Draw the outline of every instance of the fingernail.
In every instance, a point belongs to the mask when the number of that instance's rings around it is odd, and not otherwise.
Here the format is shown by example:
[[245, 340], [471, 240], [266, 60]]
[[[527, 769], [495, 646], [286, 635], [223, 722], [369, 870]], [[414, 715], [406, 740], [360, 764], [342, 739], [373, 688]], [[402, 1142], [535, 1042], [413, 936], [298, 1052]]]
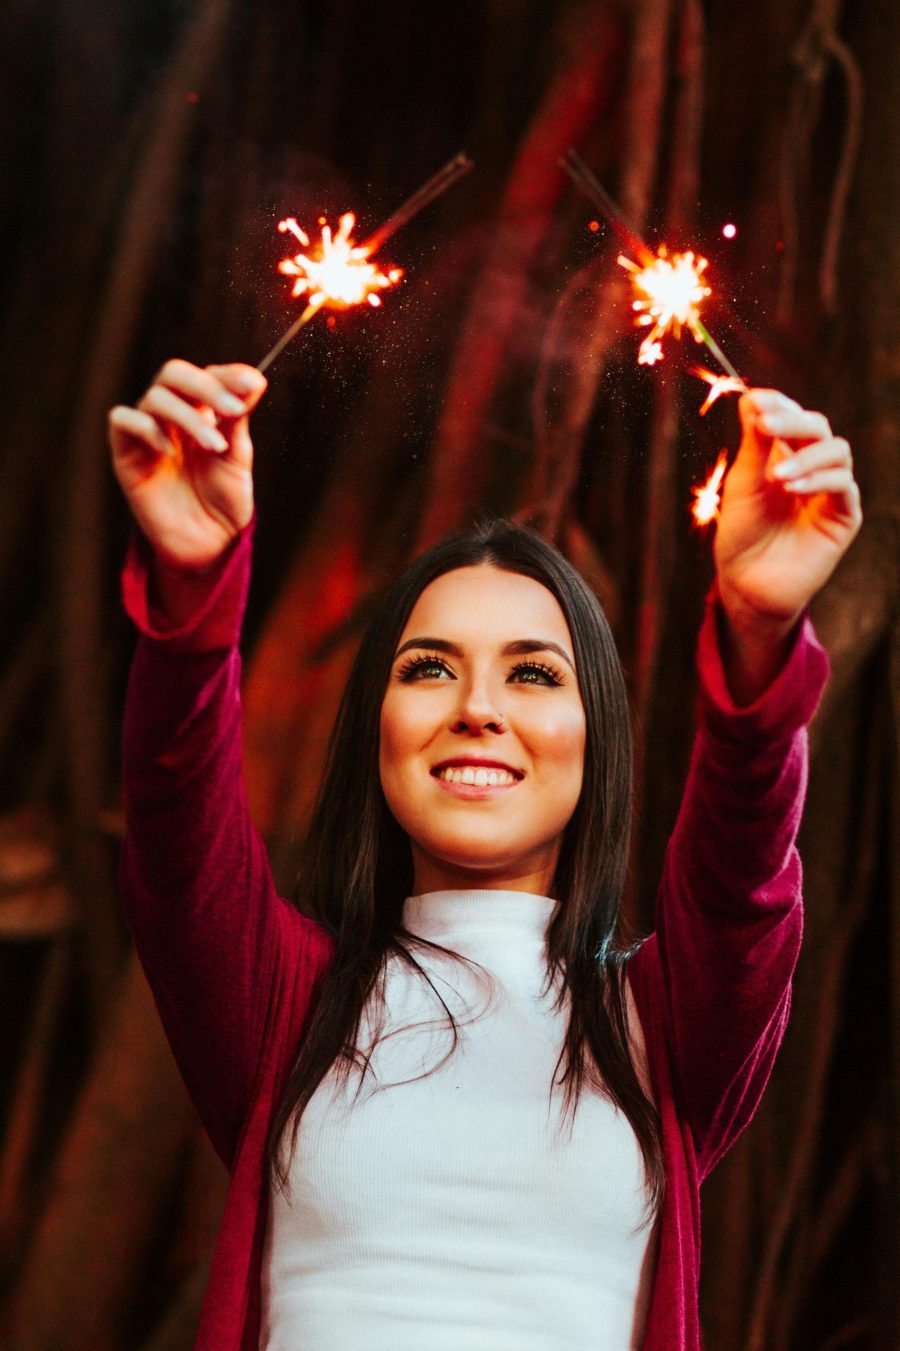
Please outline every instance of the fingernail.
[[234, 384], [240, 389], [249, 394], [266, 385], [267, 382], [261, 373], [248, 373], [235, 374], [234, 380]]
[[201, 434], [201, 442], [210, 450], [221, 451], [227, 450], [228, 446], [227, 440], [219, 431], [214, 428], [205, 428]]
[[783, 484], [786, 490], [795, 491], [801, 491], [807, 488], [809, 481], [806, 477], [799, 477]]
[[231, 394], [226, 393], [219, 396], [218, 404], [221, 412], [227, 416], [238, 417], [243, 415], [246, 410], [243, 402]]
[[790, 461], [783, 460], [777, 463], [772, 470], [773, 475], [779, 479], [784, 479], [790, 477], [792, 470], [792, 465]]

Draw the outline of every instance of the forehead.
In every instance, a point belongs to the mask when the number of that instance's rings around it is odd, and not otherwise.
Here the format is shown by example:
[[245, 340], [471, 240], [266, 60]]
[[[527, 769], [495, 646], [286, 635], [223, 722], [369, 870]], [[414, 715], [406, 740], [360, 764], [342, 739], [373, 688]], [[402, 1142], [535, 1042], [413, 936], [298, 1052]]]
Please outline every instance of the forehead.
[[437, 578], [422, 591], [411, 612], [400, 641], [419, 635], [444, 638], [464, 646], [489, 643], [496, 646], [523, 638], [549, 639], [564, 645], [572, 653], [571, 634], [563, 611], [555, 597], [544, 585], [530, 577], [500, 569], [489, 563], [452, 570]]

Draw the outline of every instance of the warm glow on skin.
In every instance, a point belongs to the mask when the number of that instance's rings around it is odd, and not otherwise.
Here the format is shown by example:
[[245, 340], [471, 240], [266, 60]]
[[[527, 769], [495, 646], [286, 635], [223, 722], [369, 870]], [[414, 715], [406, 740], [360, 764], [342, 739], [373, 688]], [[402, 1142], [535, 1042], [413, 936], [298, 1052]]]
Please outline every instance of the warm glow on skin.
[[[550, 894], [562, 833], [579, 800], [583, 773], [586, 721], [575, 672], [572, 638], [562, 611], [554, 596], [536, 580], [481, 564], [448, 572], [424, 588], [401, 636], [382, 707], [380, 733], [380, 774], [389, 808], [412, 841], [415, 894], [442, 889], [487, 887]], [[521, 774], [514, 785], [456, 790], [433, 775], [435, 765], [463, 757], [500, 762]], [[522, 650], [527, 639], [554, 645], [538, 651]]]

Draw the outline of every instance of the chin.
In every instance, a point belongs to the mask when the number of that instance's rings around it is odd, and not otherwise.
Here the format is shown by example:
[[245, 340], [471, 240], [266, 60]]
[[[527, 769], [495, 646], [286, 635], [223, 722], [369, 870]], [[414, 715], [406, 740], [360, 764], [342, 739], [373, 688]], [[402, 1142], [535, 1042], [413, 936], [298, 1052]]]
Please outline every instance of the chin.
[[495, 837], [481, 848], [469, 836], [463, 840], [433, 839], [414, 841], [415, 850], [434, 868], [472, 875], [473, 883], [478, 879], [486, 879], [498, 876], [516, 876], [541, 870], [556, 857], [552, 847], [535, 844], [528, 848], [511, 846], [505, 849], [498, 849]]

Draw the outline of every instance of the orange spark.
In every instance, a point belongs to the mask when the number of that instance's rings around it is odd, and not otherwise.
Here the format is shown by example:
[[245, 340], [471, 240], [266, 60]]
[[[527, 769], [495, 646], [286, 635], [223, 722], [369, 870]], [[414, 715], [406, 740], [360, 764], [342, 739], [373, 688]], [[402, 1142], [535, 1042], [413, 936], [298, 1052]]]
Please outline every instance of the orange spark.
[[378, 292], [398, 282], [403, 274], [401, 269], [393, 267], [384, 272], [370, 259], [371, 247], [366, 244], [358, 244], [351, 238], [356, 216], [348, 212], [341, 216], [337, 233], [333, 234], [324, 217], [320, 218], [321, 236], [310, 248], [310, 238], [293, 217], [280, 221], [278, 227], [281, 233], [290, 232], [310, 252], [299, 252], [279, 263], [279, 272], [296, 278], [291, 295], [308, 297], [307, 308], [314, 313], [320, 308], [345, 309], [365, 301], [374, 306], [382, 304]]
[[679, 339], [683, 328], [687, 328], [698, 342], [705, 340], [700, 320], [700, 304], [711, 292], [701, 279], [709, 261], [690, 252], [668, 255], [665, 246], [661, 246], [656, 257], [645, 266], [640, 266], [624, 255], [618, 257], [619, 264], [630, 272], [636, 295], [632, 307], [636, 313], [635, 325], [650, 329], [641, 343], [638, 358], [639, 364], [653, 365], [664, 356], [660, 340], [671, 331]]
[[733, 393], [740, 394], [745, 393], [747, 388], [745, 382], [739, 377], [724, 375], [718, 375], [700, 366], [691, 367], [691, 373], [703, 380], [710, 386], [709, 392], [698, 413], [703, 417], [721, 396]]
[[721, 494], [721, 486], [727, 467], [727, 451], [723, 450], [719, 455], [715, 465], [707, 480], [702, 486], [691, 488], [695, 498], [691, 511], [698, 526], [705, 526], [718, 517]]

